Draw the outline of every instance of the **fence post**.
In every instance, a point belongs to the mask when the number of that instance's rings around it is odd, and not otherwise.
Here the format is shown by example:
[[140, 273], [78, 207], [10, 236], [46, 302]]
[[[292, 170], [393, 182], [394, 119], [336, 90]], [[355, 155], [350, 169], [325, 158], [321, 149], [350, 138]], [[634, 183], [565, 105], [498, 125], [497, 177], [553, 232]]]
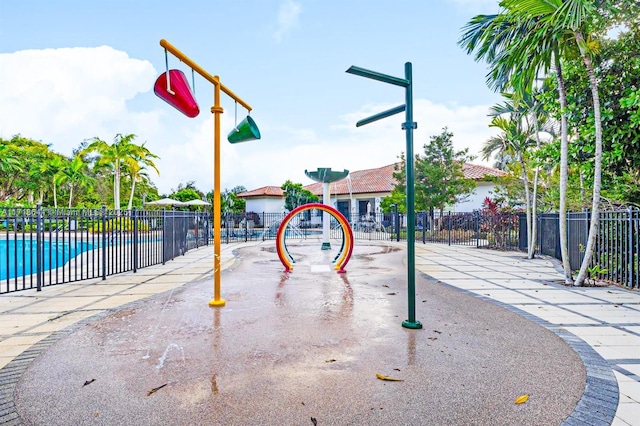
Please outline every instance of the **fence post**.
[[246, 210], [243, 214], [243, 218], [245, 223], [244, 222], [245, 243], [247, 242], [248, 238], [248, 220], [246, 214]]
[[106, 267], [107, 245], [106, 222], [106, 206], [103, 205], [102, 208], [102, 280], [106, 280]]
[[167, 239], [166, 230], [166, 209], [163, 208], [162, 211], [162, 239], [161, 237], [162, 243], [162, 264], [164, 265], [166, 261], [166, 251], [165, 247], [167, 242], [166, 237]]
[[480, 248], [479, 239], [480, 217], [480, 211], [475, 209], [474, 214], [475, 223], [476, 241], [476, 248]]
[[447, 225], [448, 231], [448, 245], [451, 246], [451, 233], [452, 229], [451, 222], [451, 211], [449, 211], [448, 214], [448, 227]]
[[628, 217], [627, 222], [627, 228], [628, 226], [627, 235], [627, 248], [628, 264], [627, 268], [628, 272], [627, 280], [629, 288], [633, 288], [633, 261], [634, 257], [633, 232], [632, 233], [633, 225], [633, 218], [632, 220], [633, 212], [631, 205], [627, 210]]
[[42, 270], [42, 256], [43, 252], [42, 247], [42, 239], [43, 235], [42, 228], [42, 208], [41, 204], [37, 204], [36, 209], [36, 219], [37, 223], [36, 228], [36, 263], [37, 285], [37, 292], [41, 291], [43, 277], [44, 273]]
[[423, 211], [422, 214], [422, 240], [423, 244], [426, 244], [426, 211]]
[[133, 272], [136, 273], [138, 266], [138, 232], [137, 215], [137, 211], [135, 207], [133, 207], [131, 212], [133, 221], [133, 259]]
[[398, 211], [397, 204], [394, 204], [394, 220], [396, 237], [396, 241], [399, 242], [400, 240], [400, 231], [399, 216]]

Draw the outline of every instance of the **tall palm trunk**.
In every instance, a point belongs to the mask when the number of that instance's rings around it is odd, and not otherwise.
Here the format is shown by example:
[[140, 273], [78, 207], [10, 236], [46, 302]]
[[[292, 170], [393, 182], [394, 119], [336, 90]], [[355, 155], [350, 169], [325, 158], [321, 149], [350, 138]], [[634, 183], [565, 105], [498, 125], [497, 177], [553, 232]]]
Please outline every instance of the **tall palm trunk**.
[[[598, 89], [598, 84], [595, 75], [591, 59], [581, 48], [582, 58], [588, 73], [593, 102], [594, 114], [595, 138], [595, 148], [594, 171], [593, 191], [591, 220], [585, 254], [576, 281], [576, 285], [582, 285], [587, 277], [587, 273], [593, 256], [598, 229], [598, 225], [601, 188], [602, 150], [602, 127], [600, 109], [600, 103]], [[584, 41], [581, 33], [575, 33], [579, 47]]]
[[132, 180], [131, 194], [130, 195], [127, 210], [131, 210], [132, 209], [132, 205], [134, 194], [136, 182], [135, 176]]
[[69, 200], [68, 208], [71, 209], [72, 205], [73, 193], [73, 185], [71, 184], [69, 185], [70, 189]]
[[[535, 255], [537, 240], [537, 195], [539, 182], [540, 166], [538, 163], [535, 169], [533, 185], [533, 191], [531, 207], [531, 216], [532, 220], [531, 231], [528, 242], [529, 246], [528, 255], [528, 259], [533, 259]], [[537, 114], [534, 108], [533, 120], [536, 137], [536, 146], [539, 151], [541, 143], [539, 132], [539, 126]]]
[[562, 263], [565, 275], [565, 283], [572, 284], [573, 280], [568, 250], [567, 219], [567, 198], [568, 176], [568, 127], [566, 112], [567, 106], [566, 91], [559, 57], [555, 54], [556, 73], [558, 85], [559, 98], [561, 110], [561, 145], [560, 168], [560, 189], [559, 212], [559, 224], [560, 242]]
[[525, 198], [526, 210], [525, 208], [526, 218], [527, 232], [528, 236], [527, 240], [528, 248], [527, 246], [528, 259], [533, 259], [532, 232], [531, 195], [529, 181], [524, 158], [523, 153], [520, 153], [520, 162], [522, 170], [522, 176], [525, 194]]
[[120, 208], [120, 163], [116, 161], [116, 165], [114, 173], [114, 209], [119, 210]]
[[54, 208], [57, 208], [57, 193], [56, 184], [54, 180], [53, 185], [53, 192], [54, 204]]

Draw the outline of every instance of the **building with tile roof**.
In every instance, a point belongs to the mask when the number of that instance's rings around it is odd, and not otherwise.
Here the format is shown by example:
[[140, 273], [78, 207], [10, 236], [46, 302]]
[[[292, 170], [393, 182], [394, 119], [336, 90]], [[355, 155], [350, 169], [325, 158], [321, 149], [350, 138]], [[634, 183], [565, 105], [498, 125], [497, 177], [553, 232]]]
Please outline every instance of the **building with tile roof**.
[[[382, 199], [390, 194], [395, 185], [394, 174], [396, 163], [381, 167], [351, 172], [347, 177], [339, 181], [334, 182], [329, 185], [331, 194], [332, 204], [347, 217], [359, 217], [379, 212]], [[462, 212], [480, 209], [484, 200], [495, 188], [495, 183], [486, 177], [500, 177], [506, 175], [502, 171], [488, 167], [469, 163], [464, 163], [463, 172], [467, 178], [475, 180], [477, 184], [475, 191], [464, 201], [453, 206], [448, 210]], [[238, 194], [238, 196], [246, 200], [247, 204], [246, 211], [280, 213], [284, 211], [284, 192], [278, 187], [268, 186]], [[303, 187], [322, 198], [322, 183], [313, 183]]]
[[253, 190], [240, 193], [237, 196], [244, 199], [246, 203], [245, 211], [249, 212], [280, 213], [284, 211], [284, 192], [279, 186], [265, 186]]

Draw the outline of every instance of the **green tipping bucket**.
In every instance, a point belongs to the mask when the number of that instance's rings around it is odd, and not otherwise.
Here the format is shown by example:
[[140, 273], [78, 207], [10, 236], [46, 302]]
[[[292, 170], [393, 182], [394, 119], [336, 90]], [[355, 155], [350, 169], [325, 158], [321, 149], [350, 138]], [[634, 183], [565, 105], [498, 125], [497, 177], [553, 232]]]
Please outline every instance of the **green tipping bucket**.
[[245, 119], [228, 134], [228, 141], [231, 143], [238, 143], [247, 141], [251, 140], [260, 139], [260, 133], [258, 128], [254, 120], [248, 115]]

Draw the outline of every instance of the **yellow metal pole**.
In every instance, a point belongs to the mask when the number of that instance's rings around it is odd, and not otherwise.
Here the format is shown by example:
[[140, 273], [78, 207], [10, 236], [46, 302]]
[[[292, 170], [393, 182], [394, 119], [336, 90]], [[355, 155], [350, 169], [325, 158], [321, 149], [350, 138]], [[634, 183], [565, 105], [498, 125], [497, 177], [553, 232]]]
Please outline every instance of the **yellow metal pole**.
[[214, 106], [210, 109], [214, 116], [214, 195], [213, 199], [214, 233], [214, 297], [209, 303], [210, 306], [224, 306], [227, 302], [220, 297], [221, 271], [221, 212], [220, 173], [220, 116], [224, 111], [221, 105], [221, 92], [223, 92], [250, 112], [252, 110], [251, 106], [244, 101], [229, 89], [221, 83], [218, 76], [213, 76], [188, 57], [165, 39], [160, 39], [160, 45], [177, 58], [214, 85]]
[[221, 89], [218, 76], [213, 76], [214, 92], [214, 106], [210, 109], [214, 116], [214, 192], [213, 203], [214, 207], [213, 211], [214, 219], [214, 298], [209, 303], [210, 306], [224, 306], [226, 302], [220, 296], [221, 272], [221, 202], [220, 179], [220, 115], [224, 112], [220, 102], [220, 95]]

